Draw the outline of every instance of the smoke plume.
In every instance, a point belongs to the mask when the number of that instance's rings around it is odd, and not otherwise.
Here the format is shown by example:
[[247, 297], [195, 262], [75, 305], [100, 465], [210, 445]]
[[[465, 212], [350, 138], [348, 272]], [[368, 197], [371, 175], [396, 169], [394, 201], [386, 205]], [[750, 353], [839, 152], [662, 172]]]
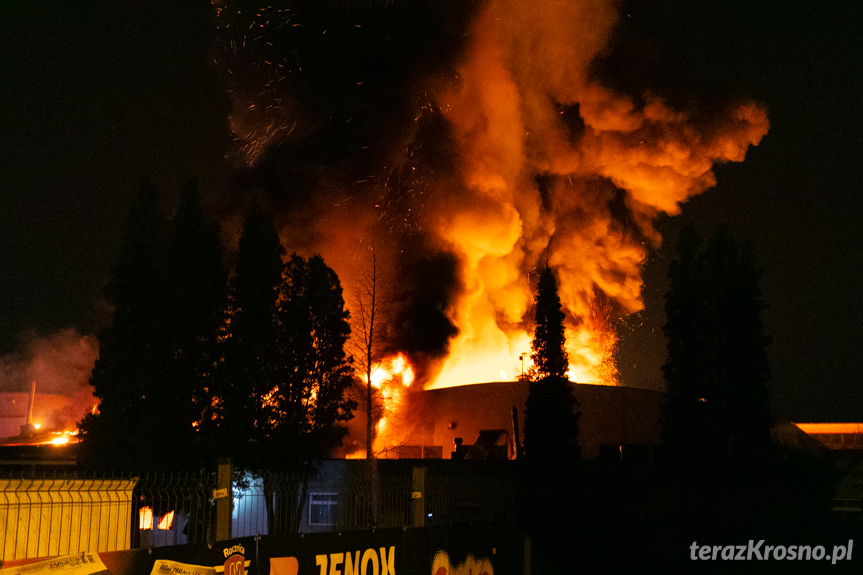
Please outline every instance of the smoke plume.
[[[77, 422], [96, 402], [89, 384], [89, 377], [98, 354], [98, 342], [94, 336], [82, 336], [71, 328], [46, 336], [40, 337], [33, 334], [26, 337], [14, 352], [0, 358], [0, 393], [29, 393], [32, 381], [36, 383], [37, 398], [34, 408], [34, 417], [48, 430], [74, 430]], [[23, 403], [15, 415], [26, 419], [27, 405]]]
[[603, 0], [562, 1], [410, 2], [369, 0], [356, 3], [285, 3], [256, 8], [242, 1], [218, 3], [220, 60], [233, 77], [234, 111], [230, 121], [237, 137], [242, 174], [237, 196], [264, 192], [278, 211], [287, 250], [321, 253], [349, 287], [358, 274], [357, 255], [373, 245], [383, 256], [395, 289], [389, 347], [409, 354], [426, 386], [455, 385], [515, 377], [521, 369], [518, 355], [529, 351], [532, 298], [537, 265], [555, 268], [566, 313], [571, 378], [580, 382], [615, 383], [616, 321], [641, 309], [641, 272], [647, 250], [662, 241], [653, 224], [658, 214], [678, 214], [681, 203], [715, 185], [714, 164], [742, 160], [749, 146], [757, 145], [768, 129], [767, 112], [755, 102], [712, 98], [709, 111], [696, 102], [682, 107], [646, 87], [626, 94], [604, 81], [601, 66], [621, 17], [614, 2]]

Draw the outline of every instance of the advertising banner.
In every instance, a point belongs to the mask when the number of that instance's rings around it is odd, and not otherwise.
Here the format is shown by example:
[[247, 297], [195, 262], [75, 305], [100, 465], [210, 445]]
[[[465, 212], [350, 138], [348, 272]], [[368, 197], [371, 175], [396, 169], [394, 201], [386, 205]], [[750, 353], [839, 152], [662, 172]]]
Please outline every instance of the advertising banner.
[[96, 552], [65, 556], [0, 570], [0, 575], [112, 575]]
[[167, 560], [156, 560], [152, 569], [149, 575], [216, 575], [215, 569], [211, 567], [193, 565]]
[[523, 543], [511, 526], [477, 523], [419, 528], [368, 530], [364, 531], [284, 536], [248, 537], [209, 544], [157, 548], [106, 557], [105, 564], [116, 575], [256, 575], [501, 575], [521, 573]]

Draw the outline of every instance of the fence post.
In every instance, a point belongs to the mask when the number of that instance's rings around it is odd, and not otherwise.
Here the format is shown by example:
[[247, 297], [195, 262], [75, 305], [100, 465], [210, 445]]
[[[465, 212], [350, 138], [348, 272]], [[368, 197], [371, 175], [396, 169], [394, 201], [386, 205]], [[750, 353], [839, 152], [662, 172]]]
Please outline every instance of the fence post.
[[426, 497], [425, 481], [427, 468], [423, 467], [414, 467], [412, 471], [412, 525], [415, 527], [424, 527], [426, 515], [426, 507], [425, 503]]
[[231, 509], [233, 496], [232, 491], [232, 468], [230, 459], [219, 459], [217, 467], [217, 484], [213, 494], [216, 504], [216, 540], [219, 541], [230, 539], [231, 535]]

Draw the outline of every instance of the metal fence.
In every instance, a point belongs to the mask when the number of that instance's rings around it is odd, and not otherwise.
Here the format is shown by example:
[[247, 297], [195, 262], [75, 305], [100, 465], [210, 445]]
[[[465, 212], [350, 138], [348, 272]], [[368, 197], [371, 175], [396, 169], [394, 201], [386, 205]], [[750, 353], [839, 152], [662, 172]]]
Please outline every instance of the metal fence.
[[131, 547], [137, 548], [212, 542], [215, 536], [216, 518], [213, 491], [216, 485], [215, 474], [146, 474], [138, 477], [135, 485], [132, 512]]
[[59, 477], [55, 476], [29, 477], [20, 476], [0, 478], [0, 561], [71, 554], [83, 551], [110, 551], [128, 549], [130, 544], [134, 479]]
[[438, 525], [459, 522], [509, 518], [513, 516], [515, 501], [515, 485], [509, 473], [478, 473], [472, 468], [454, 473], [431, 469], [420, 486], [416, 484], [410, 467], [394, 472], [371, 472], [355, 468], [347, 473], [318, 475], [273, 475], [251, 478], [243, 485], [235, 485], [232, 515], [232, 534], [237, 537], [258, 534], [285, 534], [357, 530], [415, 525], [417, 513], [421, 513], [424, 525]]
[[[408, 463], [382, 466], [341, 461], [325, 463], [316, 472], [236, 476], [230, 491], [230, 536], [236, 537], [358, 530], [417, 525], [435, 525], [478, 520], [511, 518], [516, 493], [510, 473], [469, 467], [436, 466], [430, 469]], [[2, 561], [96, 551], [214, 542], [219, 522], [215, 497], [216, 473], [204, 474], [154, 474], [118, 479], [88, 479], [73, 477], [9, 478], [0, 480], [0, 557]]]
[[455, 474], [447, 473], [431, 473], [426, 484], [427, 514], [427, 523], [433, 525], [482, 520], [509, 519], [515, 514], [516, 492], [514, 480], [509, 474], [468, 472]]

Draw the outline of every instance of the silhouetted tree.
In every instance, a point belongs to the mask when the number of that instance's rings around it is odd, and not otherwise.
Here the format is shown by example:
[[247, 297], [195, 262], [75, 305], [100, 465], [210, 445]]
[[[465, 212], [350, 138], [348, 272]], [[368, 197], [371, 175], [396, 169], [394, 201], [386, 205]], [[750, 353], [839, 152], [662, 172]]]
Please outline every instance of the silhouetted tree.
[[100, 353], [91, 375], [94, 394], [100, 401], [97, 413], [87, 415], [79, 425], [82, 437], [81, 461], [84, 465], [120, 469], [134, 469], [161, 461], [167, 466], [175, 464], [180, 456], [177, 444], [162, 435], [160, 409], [163, 405], [158, 393], [151, 393], [153, 382], [165, 378], [161, 320], [163, 308], [161, 297], [162, 263], [164, 255], [163, 226], [157, 191], [150, 182], [145, 182], [131, 205], [117, 263], [106, 295], [114, 310], [113, 323], [99, 335]]
[[351, 318], [353, 339], [351, 346], [363, 377], [363, 395], [367, 410], [366, 427], [366, 459], [372, 459], [374, 455], [372, 449], [374, 436], [373, 432], [374, 428], [373, 422], [382, 415], [377, 391], [372, 384], [372, 374], [383, 358], [385, 352], [384, 337], [388, 324], [385, 313], [391, 299], [380, 276], [380, 271], [374, 247], [371, 247], [368, 264], [355, 288], [352, 303], [353, 313]]
[[534, 336], [531, 345], [531, 357], [533, 365], [530, 371], [533, 380], [551, 377], [565, 378], [568, 370], [568, 357], [565, 348], [564, 314], [557, 289], [557, 281], [553, 271], [549, 267], [545, 267], [540, 273], [537, 294], [535, 298], [535, 316], [536, 324]]
[[769, 444], [770, 422], [767, 388], [769, 370], [766, 349], [769, 339], [763, 335], [761, 313], [765, 307], [758, 283], [760, 272], [754, 265], [750, 246], [738, 244], [724, 227], [716, 232], [702, 252], [694, 229], [690, 224], [681, 234], [677, 247], [678, 257], [669, 268], [671, 287], [667, 296], [665, 334], [668, 339], [668, 358], [663, 368], [668, 390], [664, 421], [664, 440], [676, 454], [739, 459], [763, 452]]
[[281, 323], [282, 350], [285, 354], [283, 364], [289, 369], [273, 398], [273, 418], [281, 435], [298, 433], [302, 444], [301, 453], [308, 457], [319, 458], [327, 456], [331, 450], [341, 444], [347, 430], [342, 424], [352, 418], [356, 404], [347, 394], [354, 381], [354, 371], [344, 348], [350, 335], [349, 313], [345, 308], [341, 285], [336, 273], [317, 255], [306, 260], [294, 254], [286, 266], [281, 292], [279, 315]]
[[525, 406], [524, 450], [529, 461], [542, 465], [558, 463], [563, 465], [579, 457], [580, 453], [578, 442], [578, 419], [577, 406], [570, 383], [565, 377], [549, 376], [529, 383], [529, 391]]
[[231, 298], [228, 323], [225, 331], [224, 358], [214, 401], [217, 406], [214, 422], [222, 456], [229, 456], [238, 467], [256, 471], [295, 467], [305, 460], [324, 457], [342, 441], [347, 429], [341, 423], [350, 419], [356, 404], [346, 396], [353, 382], [353, 371], [344, 349], [350, 330], [339, 278], [317, 255], [307, 260], [295, 255], [283, 263], [284, 252], [271, 216], [255, 210], [246, 218], [240, 240], [236, 266], [231, 283]]
[[225, 319], [226, 285], [218, 227], [207, 222], [202, 211], [196, 182], [190, 181], [186, 185], [171, 225], [164, 290], [166, 310], [164, 316], [165, 342], [169, 348], [169, 375], [166, 392], [171, 400], [172, 419], [176, 421], [177, 440], [197, 430], [188, 441], [201, 443], [201, 432], [207, 429], [207, 420], [211, 415], [211, 404], [216, 368], [221, 352], [218, 341], [219, 331]]
[[525, 409], [524, 442], [523, 449], [528, 465], [522, 468], [524, 472], [522, 521], [533, 540], [536, 554], [550, 565], [556, 565], [553, 572], [560, 572], [565, 564], [562, 560], [576, 512], [574, 505], [577, 493], [575, 467], [579, 458], [577, 405], [571, 385], [566, 376], [568, 361], [565, 345], [564, 316], [553, 271], [546, 266], [540, 273], [535, 301], [535, 315], [536, 325], [531, 347], [532, 369]]
[[575, 401], [570, 384], [565, 375], [568, 369], [568, 360], [565, 346], [564, 315], [557, 289], [557, 284], [553, 271], [547, 267], [540, 274], [535, 302], [536, 327], [533, 340], [531, 357], [534, 364], [531, 370], [532, 377], [525, 409], [524, 449], [530, 461], [539, 464], [570, 461], [578, 456], [578, 418]]
[[263, 450], [270, 434], [269, 415], [265, 403], [271, 391], [278, 386], [281, 366], [279, 343], [278, 302], [283, 269], [283, 250], [271, 216], [254, 209], [245, 219], [239, 242], [235, 268], [230, 283], [229, 323], [225, 334], [224, 355], [216, 398], [217, 409], [215, 413], [220, 456], [230, 456], [239, 467], [253, 467], [261, 461]]
[[134, 471], [148, 466], [163, 469], [196, 468], [206, 460], [201, 447], [203, 438], [196, 432], [208, 404], [218, 352], [216, 346], [224, 305], [224, 278], [217, 229], [207, 223], [201, 211], [197, 189], [193, 181], [188, 183], [169, 227], [160, 210], [158, 193], [151, 183], [145, 182], [131, 205], [118, 260], [106, 295], [114, 307], [113, 324], [100, 334], [100, 354], [90, 379], [100, 403], [98, 413], [87, 415], [80, 425], [83, 438], [82, 464]]

